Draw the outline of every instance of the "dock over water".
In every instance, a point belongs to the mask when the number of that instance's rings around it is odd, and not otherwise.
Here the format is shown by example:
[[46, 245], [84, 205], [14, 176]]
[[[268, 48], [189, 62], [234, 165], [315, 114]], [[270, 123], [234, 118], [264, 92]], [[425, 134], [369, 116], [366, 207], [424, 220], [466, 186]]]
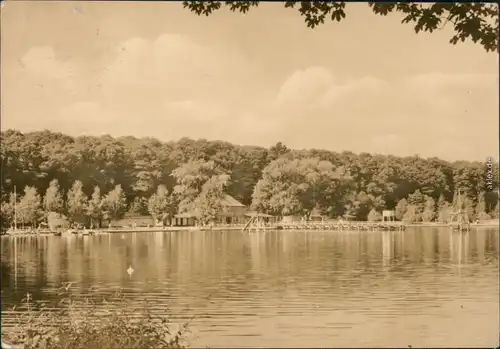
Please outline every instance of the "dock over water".
[[244, 227], [244, 230], [319, 230], [353, 231], [401, 231], [405, 230], [406, 226], [403, 222], [353, 222], [331, 221], [308, 221], [304, 222], [293, 222], [287, 223], [283, 222], [269, 223], [265, 223], [255, 222]]

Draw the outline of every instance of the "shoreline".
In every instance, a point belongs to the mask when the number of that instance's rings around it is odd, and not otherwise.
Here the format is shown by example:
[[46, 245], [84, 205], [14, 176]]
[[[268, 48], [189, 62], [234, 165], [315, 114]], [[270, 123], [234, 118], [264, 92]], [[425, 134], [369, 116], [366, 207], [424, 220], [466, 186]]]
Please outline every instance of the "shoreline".
[[[131, 228], [112, 228], [98, 229], [94, 230], [94, 233], [87, 233], [79, 232], [75, 234], [73, 233], [62, 233], [62, 236], [90, 236], [106, 235], [122, 233], [123, 234], [134, 233], [171, 232], [176, 232], [195, 231], [199, 232], [210, 231], [238, 231], [243, 232], [243, 226], [237, 225], [239, 226], [216, 226], [209, 228], [187, 226], [171, 227], [167, 227], [161, 228], [157, 227]], [[439, 223], [424, 223], [402, 224], [407, 228], [448, 228], [449, 224]], [[469, 228], [500, 228], [500, 221], [497, 220], [478, 223], [471, 223]], [[6, 233], [1, 236], [19, 237], [32, 236], [46, 237], [49, 236], [61, 236], [56, 234], [41, 234], [34, 232], [27, 233], [23, 232], [19, 232], [15, 233]], [[263, 230], [269, 231], [280, 230], [289, 231], [286, 229], [282, 229], [263, 227]], [[294, 229], [293, 230], [313, 231], [317, 229]], [[369, 222], [350, 222], [356, 224], [366, 224]], [[330, 231], [337, 231], [333, 229]]]
[[[449, 225], [445, 223], [434, 223], [430, 222], [428, 223], [420, 223], [422, 224], [415, 223], [411, 224], [407, 224], [406, 227], [412, 227], [410, 228], [418, 227], [433, 228], [431, 227], [442, 228], [449, 227]], [[478, 223], [470, 223], [470, 228], [477, 227], [500, 227], [500, 221], [496, 220], [498, 221], [490, 222], [485, 222], [477, 224]]]

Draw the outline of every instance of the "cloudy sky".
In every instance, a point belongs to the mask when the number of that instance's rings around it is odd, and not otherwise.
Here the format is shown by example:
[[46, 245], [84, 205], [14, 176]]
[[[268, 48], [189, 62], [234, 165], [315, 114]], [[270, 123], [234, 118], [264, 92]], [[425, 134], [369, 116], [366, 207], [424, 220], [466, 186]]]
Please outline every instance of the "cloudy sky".
[[347, 5], [347, 17], [342, 23], [328, 23], [314, 30], [306, 27], [298, 13], [279, 4], [263, 4], [246, 15], [235, 14], [223, 9], [211, 17], [198, 17], [182, 8], [181, 3], [103, 2], [88, 3], [81, 2], [7, 1], [1, 10], [1, 129], [14, 128], [24, 131], [48, 129], [73, 135], [94, 134], [149, 136], [172, 141], [181, 137], [221, 139], [236, 143], [268, 146], [280, 141], [293, 148], [319, 148], [402, 155], [438, 156], [449, 160], [462, 159], [483, 160], [488, 156], [498, 157], [498, 56], [473, 43], [450, 45], [451, 29], [446, 28], [432, 34], [415, 34], [411, 26], [400, 24], [401, 16], [397, 14], [381, 17], [373, 15], [365, 4], [351, 3]]

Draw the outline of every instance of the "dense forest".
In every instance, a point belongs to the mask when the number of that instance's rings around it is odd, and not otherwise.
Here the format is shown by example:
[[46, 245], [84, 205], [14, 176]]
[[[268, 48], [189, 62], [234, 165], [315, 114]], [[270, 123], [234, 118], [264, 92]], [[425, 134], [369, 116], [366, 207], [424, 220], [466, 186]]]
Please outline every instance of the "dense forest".
[[13, 129], [1, 132], [1, 177], [2, 221], [4, 226], [12, 224], [14, 200], [16, 204], [17, 221], [27, 224], [36, 224], [55, 214], [63, 215], [72, 222], [100, 222], [104, 218], [119, 218], [126, 214], [149, 214], [157, 218], [197, 209], [202, 222], [210, 222], [220, 208], [220, 202], [224, 192], [256, 210], [276, 215], [308, 215], [315, 209], [329, 217], [349, 217], [359, 220], [379, 220], [382, 209], [395, 209], [397, 218], [412, 221], [445, 221], [451, 207], [456, 207], [457, 191], [461, 192], [461, 203], [473, 219], [498, 218], [498, 164], [461, 161], [451, 163], [437, 158], [401, 157], [386, 155], [356, 154], [346, 151], [340, 153], [319, 149], [293, 150], [280, 143], [268, 149], [255, 146], [242, 146], [220, 141], [194, 140], [184, 138], [174, 142], [164, 142], [151, 138], [92, 136], [73, 137], [49, 131], [23, 133]]

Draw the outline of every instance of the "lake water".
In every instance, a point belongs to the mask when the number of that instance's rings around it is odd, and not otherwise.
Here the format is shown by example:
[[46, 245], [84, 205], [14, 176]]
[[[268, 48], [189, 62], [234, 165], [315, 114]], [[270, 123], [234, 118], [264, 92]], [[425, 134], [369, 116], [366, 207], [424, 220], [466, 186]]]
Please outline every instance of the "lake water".
[[[191, 325], [194, 335], [190, 346], [199, 347], [408, 347], [493, 347], [499, 344], [499, 230], [480, 228], [467, 233], [451, 232], [447, 229], [410, 229], [404, 232], [240, 232], [181, 232], [118, 234], [89, 237], [3, 237], [1, 241], [2, 311], [16, 305], [29, 291], [35, 301], [55, 299], [58, 288], [65, 282], [75, 282], [73, 293], [85, 297], [91, 284], [96, 288], [92, 294], [105, 294], [121, 288], [130, 297], [154, 300], [155, 311], [169, 313], [180, 321], [195, 315]], [[4, 312], [3, 325], [12, 324], [12, 315]], [[127, 271], [131, 265], [135, 272], [130, 277]]]

